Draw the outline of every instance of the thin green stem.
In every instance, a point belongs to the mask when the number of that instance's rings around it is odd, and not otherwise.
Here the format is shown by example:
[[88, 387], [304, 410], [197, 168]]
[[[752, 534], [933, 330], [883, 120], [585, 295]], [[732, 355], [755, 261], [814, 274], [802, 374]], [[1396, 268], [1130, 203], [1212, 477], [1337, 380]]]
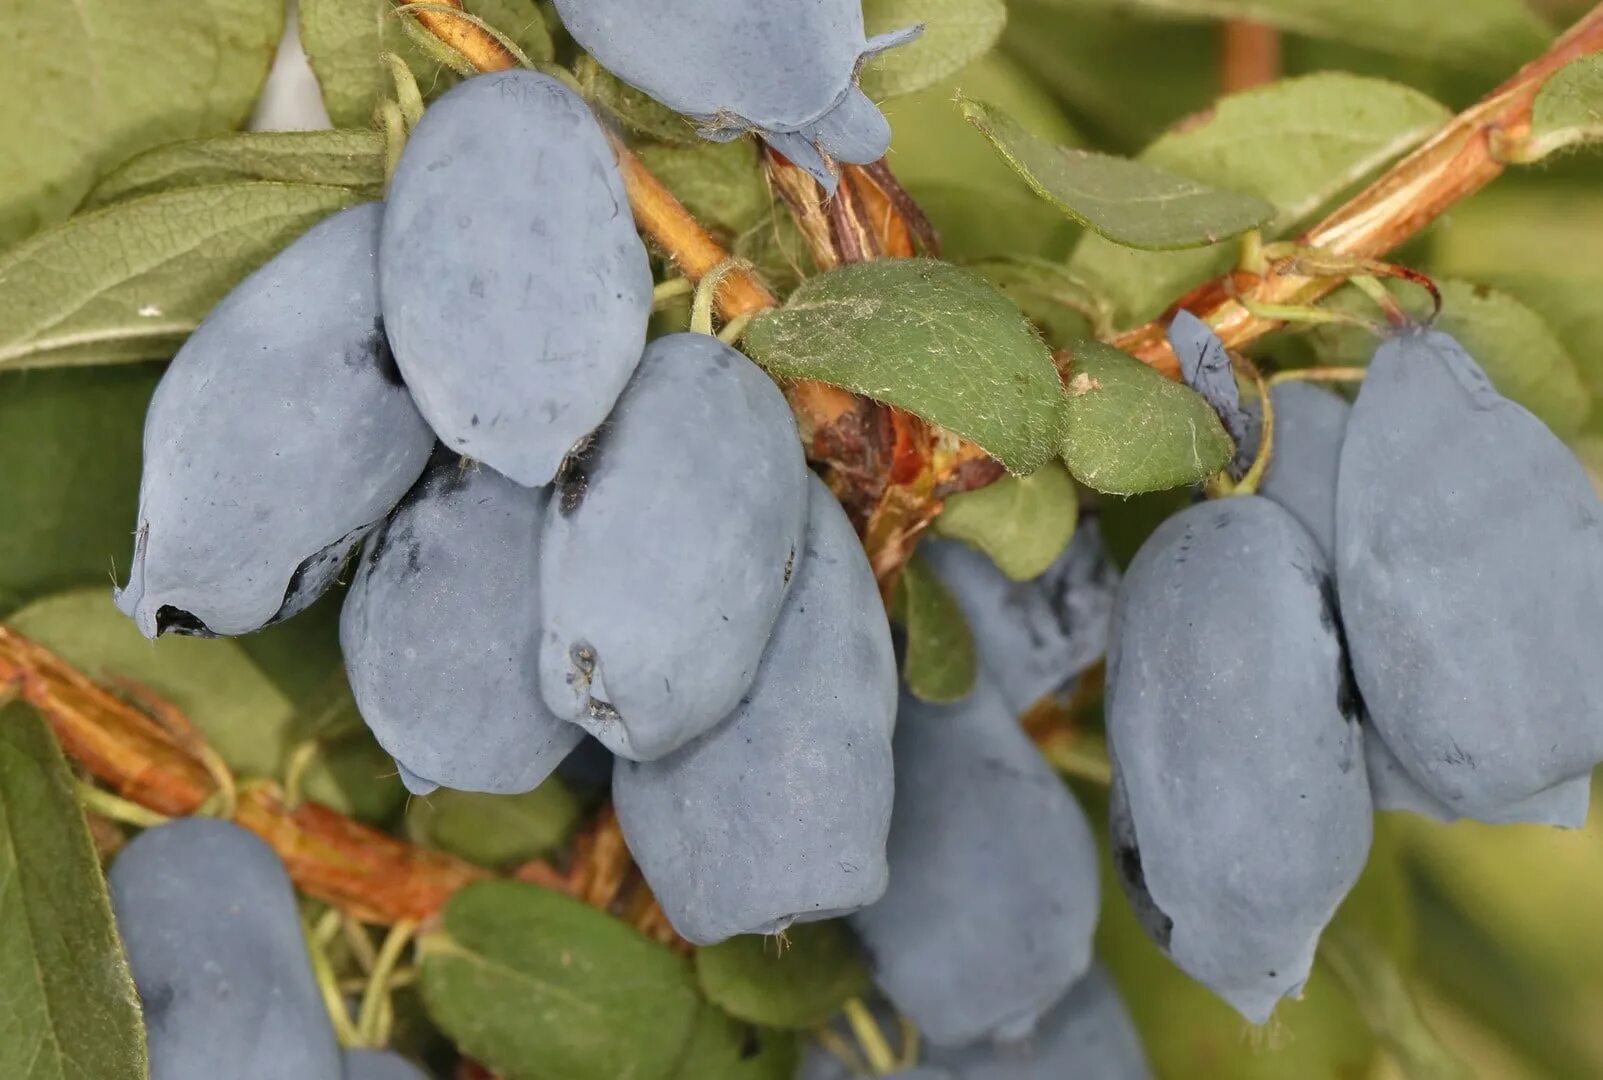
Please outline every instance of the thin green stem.
[[[305, 926], [303, 920], [303, 930], [315, 981], [330, 1019], [340, 1046], [348, 1048], [364, 1045], [346, 1009], [337, 978], [325, 952], [325, 944], [317, 931]], [[330, 909], [337, 916], [338, 912]]]
[[718, 339], [724, 344], [733, 346], [742, 336], [754, 317], [751, 313], [739, 316], [729, 321], [717, 334]]
[[380, 127], [385, 139], [385, 185], [387, 189], [401, 158], [407, 140], [407, 128], [403, 111], [395, 100], [385, 99], [379, 102], [375, 109], [375, 123]]
[[654, 287], [652, 297], [652, 311], [662, 311], [678, 298], [692, 294], [695, 288], [695, 284], [685, 277], [673, 277], [659, 283]]
[[1301, 369], [1278, 372], [1268, 378], [1267, 383], [1270, 388], [1285, 382], [1298, 381], [1321, 382], [1361, 382], [1367, 372], [1367, 368], [1356, 366], [1330, 366]]
[[877, 1075], [885, 1075], [897, 1070], [897, 1059], [867, 1007], [860, 998], [854, 997], [845, 1002], [843, 1009], [849, 1025], [869, 1065]]
[[305, 775], [320, 753], [320, 743], [314, 739], [300, 743], [293, 748], [288, 757], [285, 768], [284, 781], [284, 804], [291, 809], [298, 807], [304, 800], [303, 786]]
[[149, 828], [168, 823], [171, 818], [127, 800], [79, 779], [74, 782], [76, 796], [81, 806], [102, 816], [118, 822], [140, 828]]
[[362, 1000], [356, 1028], [369, 1045], [376, 1045], [383, 1025], [384, 1006], [390, 992], [390, 980], [404, 950], [412, 939], [417, 927], [416, 921], [402, 920], [392, 926], [379, 950]]
[[380, 54], [380, 59], [389, 69], [396, 93], [396, 97], [408, 131], [415, 127], [422, 117], [424, 106], [423, 99], [415, 76], [404, 59], [395, 53], [385, 52]]
[[1256, 366], [1247, 363], [1260, 397], [1260, 405], [1262, 413], [1259, 444], [1252, 463], [1240, 482], [1235, 484], [1232, 494], [1241, 495], [1255, 494], [1271, 462], [1275, 437], [1275, 426], [1273, 400], [1267, 384]]
[[712, 313], [717, 289], [724, 277], [737, 268], [750, 269], [750, 264], [737, 257], [728, 257], [715, 266], [697, 283], [691, 312], [690, 331], [712, 336]]

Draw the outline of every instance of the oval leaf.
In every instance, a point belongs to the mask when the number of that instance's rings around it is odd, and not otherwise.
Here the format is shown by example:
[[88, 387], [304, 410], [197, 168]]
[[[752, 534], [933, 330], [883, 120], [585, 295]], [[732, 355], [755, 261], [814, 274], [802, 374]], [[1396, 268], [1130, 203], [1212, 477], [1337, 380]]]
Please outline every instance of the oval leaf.
[[1593, 54], [1574, 61], [1559, 70], [1544, 83], [1533, 104], [1530, 134], [1521, 154], [1523, 160], [1537, 160], [1559, 150], [1578, 145], [1603, 140], [1603, 56]]
[[936, 84], [990, 50], [1001, 34], [1008, 14], [1002, 0], [864, 0], [863, 9], [865, 32], [870, 36], [922, 24], [924, 32], [912, 42], [887, 51], [869, 60], [860, 74], [860, 88], [873, 99], [878, 100], [917, 91]]
[[[1451, 117], [1446, 108], [1412, 89], [1382, 80], [1332, 72], [1281, 81], [1220, 99], [1202, 119], [1160, 137], [1139, 155], [1139, 160], [1226, 189], [1256, 194], [1274, 205], [1277, 214], [1267, 229], [1278, 234], [1294, 228], [1352, 185], [1417, 144]], [[1156, 316], [1176, 296], [1229, 266], [1236, 252], [1233, 245], [1171, 253], [1134, 251], [1093, 235], [1085, 237], [1070, 259], [1069, 268], [1095, 291], [1114, 302], [1121, 325]]]
[[0, 66], [0, 98], [12, 104], [0, 116], [0, 248], [68, 215], [102, 173], [128, 156], [173, 140], [239, 128], [251, 111], [282, 31], [284, 6], [281, 0], [79, 0], [66, 6], [54, 0], [15, 0], [4, 7], [6, 54]]
[[345, 187], [366, 198], [382, 198], [384, 185], [385, 153], [383, 137], [376, 131], [331, 130], [323, 131], [255, 132], [178, 142], [158, 147], [132, 158], [99, 183], [84, 204], [89, 210], [129, 198], [189, 187], [254, 180]]
[[443, 910], [443, 929], [421, 939], [421, 989], [429, 1016], [465, 1052], [511, 1080], [656, 1080], [673, 1076], [701, 1004], [688, 961], [608, 915], [563, 894], [535, 886], [501, 881], [473, 884], [455, 894]]
[[986, 487], [949, 496], [933, 526], [937, 535], [961, 541], [986, 554], [1008, 577], [1018, 582], [1032, 579], [1044, 572], [1068, 546], [1076, 527], [1079, 501], [1072, 478], [1062, 465], [1053, 462], [1027, 477], [1006, 477]]
[[849, 999], [866, 993], [871, 982], [855, 943], [841, 922], [830, 921], [793, 925], [784, 936], [739, 935], [717, 945], [696, 950], [697, 981], [706, 997], [733, 1017], [750, 1023], [783, 1028], [810, 1028], [826, 1021]]
[[808, 280], [795, 291], [783, 307], [756, 317], [743, 339], [752, 358], [778, 377], [822, 380], [908, 410], [973, 441], [1016, 473], [1029, 473], [1049, 460], [1062, 431], [1061, 387], [1049, 353], [1017, 308], [984, 279], [948, 264], [928, 259], [893, 259], [847, 265]]
[[[1592, 405], [1577, 364], [1560, 338], [1537, 311], [1501, 289], [1454, 279], [1437, 279], [1444, 305], [1436, 326], [1456, 338], [1473, 357], [1500, 392], [1531, 411], [1561, 437], [1568, 437], [1580, 430]], [[1317, 354], [1324, 362], [1342, 365], [1366, 365], [1377, 346], [1374, 337], [1361, 328], [1323, 325], [1308, 333]], [[1332, 309], [1365, 314], [1374, 312], [1373, 302], [1350, 286], [1332, 295], [1324, 304]], [[1404, 307], [1419, 317], [1429, 312], [1429, 304], [1417, 289], [1398, 288], [1397, 297]]]
[[795, 1077], [800, 1048], [798, 1038], [793, 1032], [759, 1028], [740, 1022], [714, 1006], [706, 1005], [700, 1010], [689, 1043], [676, 1075], [676, 1080], [791, 1080]]
[[61, 589], [98, 582], [109, 590], [112, 566], [128, 557], [136, 516], [144, 412], [161, 372], [155, 364], [80, 370], [0, 374], [0, 504], [0, 617], [24, 602]]
[[168, 358], [231, 287], [322, 217], [362, 200], [350, 190], [336, 187], [250, 182], [192, 188], [128, 201], [76, 217], [15, 247], [0, 259], [0, 369]]
[[1219, 190], [1158, 167], [1092, 151], [1055, 146], [1030, 134], [997, 107], [960, 96], [957, 102], [965, 118], [987, 137], [1007, 162], [1034, 191], [1064, 213], [1116, 244], [1140, 249], [1169, 250], [1210, 245], [1272, 221], [1277, 209], [1260, 197]]
[[1097, 491], [1123, 495], [1167, 489], [1201, 481], [1224, 467], [1235, 450], [1215, 412], [1200, 395], [1118, 350], [1098, 342], [1080, 342], [1073, 347], [1067, 387], [1068, 423], [1061, 454], [1075, 478]]
[[74, 793], [72, 776], [50, 731], [32, 709], [17, 702], [0, 710], [0, 987], [7, 1005], [0, 1013], [0, 1075], [18, 1080], [62, 1080], [81, 1077], [99, 1080], [145, 1080], [147, 1073], [144, 1029], [139, 1003], [116, 931], [99, 862]]
[[960, 700], [972, 690], [977, 674], [977, 659], [971, 632], [959, 605], [936, 574], [916, 554], [903, 568], [897, 580], [894, 608], [906, 632], [902, 674], [908, 690], [921, 700], [942, 703]]
[[415, 842], [443, 850], [488, 868], [510, 866], [544, 855], [564, 842], [582, 814], [582, 806], [559, 777], [551, 776], [531, 791], [513, 796], [441, 789], [426, 799], [411, 799], [406, 810], [406, 832]]

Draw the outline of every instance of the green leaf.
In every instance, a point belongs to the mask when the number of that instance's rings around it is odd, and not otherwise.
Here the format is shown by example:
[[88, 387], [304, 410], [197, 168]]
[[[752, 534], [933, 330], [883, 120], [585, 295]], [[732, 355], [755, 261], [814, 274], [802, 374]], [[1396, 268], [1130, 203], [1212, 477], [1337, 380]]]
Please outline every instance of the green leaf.
[[965, 118], [990, 140], [1012, 168], [1042, 197], [1067, 215], [1120, 246], [1157, 250], [1169, 250], [1209, 245], [1267, 223], [1276, 216], [1276, 208], [1261, 198], [1217, 189], [1157, 167], [1092, 151], [1056, 146], [1032, 136], [1003, 111], [981, 101], [960, 97], [957, 102]]
[[1008, 297], [1033, 324], [1052, 348], [1057, 349], [1081, 338], [1113, 336], [1112, 308], [1059, 264], [1048, 260], [1025, 257], [987, 259], [969, 264], [969, 268], [982, 275]]
[[370, 130], [309, 131], [240, 133], [179, 142], [158, 147], [132, 158], [100, 182], [85, 201], [86, 210], [131, 198], [183, 188], [254, 180], [348, 188], [365, 198], [382, 198], [384, 185], [385, 152], [382, 135]]
[[282, 763], [294, 705], [250, 662], [237, 642], [229, 639], [205, 639], [172, 635], [148, 642], [113, 605], [108, 587], [73, 590], [40, 600], [10, 615], [5, 624], [58, 654], [90, 677], [116, 687], [116, 679], [130, 680], [177, 707], [235, 771], [254, 776], [277, 775]]
[[80, 0], [68, 5], [55, 0], [11, 0], [4, 7], [6, 54], [0, 65], [0, 99], [9, 103], [0, 121], [0, 229], [0, 248], [65, 217], [109, 167], [154, 145], [238, 128], [249, 115], [283, 29], [283, 0]]
[[[1437, 327], [1456, 338], [1476, 360], [1500, 392], [1526, 407], [1563, 438], [1578, 432], [1592, 407], [1578, 367], [1563, 343], [1537, 312], [1502, 290], [1454, 279], [1437, 279], [1444, 303]], [[1378, 343], [1362, 328], [1326, 325], [1309, 332], [1317, 354], [1328, 364], [1366, 365]], [[1336, 310], [1374, 313], [1373, 303], [1350, 286], [1333, 295], [1324, 305]], [[1429, 309], [1428, 301], [1415, 289], [1403, 287], [1396, 294], [1405, 308], [1422, 317]]]
[[956, 600], [925, 561], [916, 555], [903, 568], [897, 581], [893, 608], [906, 633], [902, 675], [909, 691], [922, 700], [941, 703], [958, 701], [970, 692], [977, 676], [977, 660], [971, 632]]
[[0, 709], [0, 854], [0, 982], [6, 1005], [0, 1012], [0, 1074], [12, 1080], [142, 1080], [148, 1075], [140, 1006], [116, 931], [98, 859], [75, 797], [71, 772], [46, 725], [31, 709], [18, 703]]
[[697, 1016], [687, 1048], [675, 1076], [677, 1080], [791, 1080], [795, 1076], [800, 1052], [799, 1039], [794, 1033], [753, 1027], [738, 1021], [712, 1005], [704, 1005]]
[[695, 955], [697, 979], [705, 996], [735, 1018], [764, 1026], [799, 1029], [812, 1027], [827, 1021], [848, 999], [865, 994], [871, 981], [853, 939], [838, 920], [793, 925], [783, 936], [740, 935], [714, 946], [698, 949]]
[[[336, 128], [361, 128], [370, 124], [379, 101], [395, 95], [389, 69], [380, 61], [380, 53], [388, 51], [401, 56], [413, 71], [426, 98], [436, 97], [460, 81], [453, 72], [423, 53], [403, 32], [395, 0], [299, 0], [300, 42], [321, 88], [326, 108]], [[534, 61], [547, 61], [553, 58], [553, 43], [544, 21], [532, 0], [466, 0], [462, 7], [514, 40]]]
[[301, 790], [305, 797], [364, 823], [381, 826], [391, 823], [411, 800], [400, 779], [393, 759], [365, 729], [321, 747], [301, 778]]
[[625, 126], [640, 134], [668, 142], [686, 145], [698, 145], [701, 140], [692, 121], [617, 78], [586, 54], [574, 64], [574, 72], [584, 96], [594, 105], [598, 105]]
[[129, 559], [136, 516], [144, 412], [161, 372], [155, 364], [103, 368], [0, 374], [0, 484], [0, 616], [26, 601], [73, 586], [99, 582], [106, 596], [114, 566]]
[[762, 314], [749, 325], [744, 341], [751, 356], [776, 376], [822, 380], [908, 410], [974, 441], [1014, 473], [1029, 473], [1049, 460], [1062, 430], [1061, 385], [1047, 349], [1013, 305], [983, 278], [945, 263], [926, 259], [895, 259], [847, 265], [808, 280], [778, 309]]
[[1037, 256], [1059, 262], [1066, 257], [1080, 228], [1037, 197], [952, 105], [959, 91], [987, 100], [1006, 110], [1028, 133], [1056, 145], [1076, 145], [1082, 140], [1046, 89], [1000, 52], [992, 51], [944, 82], [920, 92], [888, 100], [882, 107], [892, 127], [891, 163], [897, 177], [939, 230], [944, 256], [954, 262], [1002, 254]]
[[643, 144], [635, 150], [641, 161], [703, 225], [736, 235], [756, 227], [768, 217], [773, 201], [756, 143], [748, 138], [722, 143], [703, 140], [692, 146], [673, 144]]
[[942, 81], [991, 49], [1006, 26], [1007, 10], [1002, 0], [865, 0], [863, 14], [866, 33], [871, 36], [922, 24], [923, 32], [915, 41], [887, 51], [870, 60], [860, 73], [860, 88], [874, 100], [919, 91]]
[[1031, 579], [1043, 573], [1065, 549], [1074, 534], [1078, 514], [1078, 498], [1073, 481], [1063, 465], [1053, 462], [1027, 477], [1006, 477], [986, 487], [949, 496], [933, 527], [936, 534], [963, 542], [986, 554], [1008, 577], [1019, 582]]
[[127, 201], [73, 218], [13, 248], [0, 259], [0, 370], [168, 358], [230, 288], [322, 217], [361, 200], [348, 188], [245, 182], [186, 189]]
[[442, 789], [425, 799], [411, 799], [406, 811], [406, 833], [417, 843], [443, 850], [488, 868], [508, 867], [544, 855], [561, 845], [579, 820], [583, 808], [559, 777], [551, 776], [532, 791], [515, 795], [498, 795]]
[[442, 929], [421, 939], [421, 986], [430, 1016], [460, 1049], [510, 1080], [657, 1080], [673, 1076], [701, 1004], [688, 961], [606, 914], [558, 892], [513, 882], [497, 881], [470, 885], [455, 894], [444, 908]]
[[1424, 59], [1452, 66], [1502, 73], [1539, 53], [1552, 35], [1550, 28], [1521, 0], [1408, 0], [1404, 3], [1354, 2], [1350, 0], [1056, 0], [1056, 6], [1071, 8], [1094, 7], [1117, 12], [1248, 20], [1309, 36], [1326, 38], [1406, 57]]
[[1214, 411], [1200, 395], [1113, 347], [1089, 340], [1074, 345], [1067, 383], [1068, 423], [1061, 454], [1075, 478], [1097, 491], [1123, 495], [1167, 489], [1198, 482], [1225, 467], [1235, 448]]
[[1522, 157], [1538, 160], [1560, 150], [1582, 144], [1603, 140], [1603, 58], [1593, 53], [1571, 62], [1554, 74], [1543, 84], [1533, 104], [1530, 133]]
[[[1277, 215], [1266, 231], [1280, 235], [1305, 222], [1330, 201], [1425, 138], [1450, 118], [1446, 108], [1410, 88], [1377, 79], [1330, 72], [1287, 80], [1222, 98], [1205, 117], [1161, 137], [1138, 156], [1139, 160], [1226, 189], [1259, 195], [1275, 206]], [[1167, 253], [1133, 251], [1096, 236], [1086, 236], [1069, 261], [1070, 269], [1091, 288], [1114, 302], [1121, 325], [1154, 317], [1178, 295], [1228, 267], [1236, 254], [1234, 245]]]

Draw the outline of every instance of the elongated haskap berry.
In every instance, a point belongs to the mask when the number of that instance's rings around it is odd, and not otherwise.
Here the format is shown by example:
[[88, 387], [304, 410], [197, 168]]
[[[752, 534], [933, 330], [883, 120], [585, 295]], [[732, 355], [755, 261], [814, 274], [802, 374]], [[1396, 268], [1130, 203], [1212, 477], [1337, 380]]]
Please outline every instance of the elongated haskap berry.
[[1347, 428], [1338, 483], [1337, 546], [1338, 581], [1355, 674], [1374, 724], [1409, 774], [1460, 815], [1486, 818], [1549, 788], [1588, 774], [1603, 751], [1603, 508], [1576, 459], [1537, 418], [1493, 389], [1473, 359], [1444, 333], [1410, 333], [1383, 344], [1371, 363]]
[[237, 1080], [341, 1080], [341, 1058], [329, 1018], [314, 981], [290, 881], [277, 855], [253, 834], [221, 820], [192, 818], [149, 829], [126, 844], [107, 873], [112, 906], [143, 1008], [152, 1080], [214, 1080], [222, 1074]]
[[1109, 618], [1119, 573], [1106, 556], [1095, 521], [1081, 521], [1069, 546], [1041, 576], [1026, 582], [1011, 581], [986, 555], [955, 541], [927, 540], [919, 548], [956, 598], [971, 628], [980, 663], [989, 671], [1008, 706], [1017, 716], [1045, 695], [1064, 689], [1086, 668], [1095, 663], [1105, 652]]
[[1107, 675], [1107, 729], [1115, 776], [1111, 817], [1115, 865], [1143, 924], [1180, 967], [1256, 1023], [1266, 1021], [1280, 997], [1296, 993], [1308, 976], [1318, 936], [1363, 867], [1371, 835], [1371, 810], [1357, 708], [1342, 646], [1328, 566], [1314, 538], [1280, 505], [1255, 495], [1194, 505], [1166, 521], [1144, 544], [1125, 574], [1114, 616]]
[[1276, 432], [1269, 464], [1257, 493], [1282, 505], [1312, 534], [1327, 558], [1333, 557], [1335, 546], [1336, 491], [1340, 454], [1351, 406], [1338, 395], [1307, 382], [1294, 381], [1277, 384], [1271, 391]]
[[194, 332], [166, 370], [147, 412], [138, 522], [129, 582], [114, 598], [147, 638], [168, 631], [204, 635], [243, 634], [301, 611], [324, 591], [366, 531], [392, 507], [422, 471], [435, 440], [410, 399], [392, 359], [379, 310], [375, 257], [382, 207], [375, 203], [348, 209], [318, 224], [229, 293]]
[[614, 768], [613, 797], [625, 838], [664, 912], [681, 935], [698, 944], [712, 944], [739, 933], [778, 933], [793, 922], [833, 917], [877, 900], [886, 886], [886, 837], [892, 809], [893, 777], [891, 742], [897, 700], [897, 670], [890, 632], [874, 576], [846, 514], [822, 482], [812, 476], [806, 550], [752, 686], [732, 715], [719, 726], [664, 759], [646, 763], [622, 761]]
[[556, 6], [569, 33], [609, 71], [673, 109], [700, 122], [704, 137], [723, 140], [753, 129], [833, 192], [836, 177], [824, 158], [861, 164], [878, 160], [888, 149], [891, 131], [882, 114], [854, 83], [858, 67], [870, 56], [913, 39], [921, 28], [914, 27], [866, 39], [859, 0], [810, 0], [806, 3], [742, 0], [557, 0]]
[[522, 485], [550, 482], [566, 454], [605, 418], [641, 355], [653, 281], [610, 146], [584, 101], [552, 77], [517, 70], [469, 79], [432, 104], [410, 138], [390, 186], [381, 254], [383, 307], [395, 356], [423, 415], [451, 450], [488, 464]]
[[951, 706], [930, 705], [903, 693], [894, 747], [896, 791], [888, 851], [891, 882], [881, 900], [849, 917], [866, 950], [878, 985], [934, 1045], [953, 1046], [983, 1038], [1023, 1038], [1089, 966], [1098, 905], [1097, 853], [1083, 812], [1019, 727], [988, 674], [982, 669], [970, 696]]
[[1151, 1075], [1141, 1044], [1113, 982], [1099, 964], [1094, 964], [1061, 1001], [1044, 1016], [1029, 1039], [1008, 1043], [981, 1043], [951, 1050], [933, 1050], [929, 1062], [964, 1080], [1145, 1080]]
[[344, 1080], [427, 1080], [426, 1074], [406, 1059], [390, 1051], [358, 1049], [346, 1049], [344, 1053]]
[[[1366, 762], [1375, 809], [1385, 811], [1407, 811], [1443, 822], [1458, 821], [1460, 814], [1428, 791], [1408, 773], [1377, 732], [1372, 728], [1365, 731]], [[1530, 797], [1504, 806], [1480, 819], [1490, 824], [1533, 823], [1579, 829], [1584, 824], [1589, 807], [1591, 779], [1589, 775], [1562, 782]]]
[[680, 333], [654, 340], [608, 423], [567, 469], [545, 515], [540, 577], [544, 624], [540, 653], [540, 685], [551, 710], [580, 724], [616, 753], [640, 761], [662, 757], [732, 713], [755, 676], [760, 657], [800, 558], [808, 505], [807, 472], [793, 419], [779, 389], [744, 356], [706, 334]]
[[544, 706], [537, 679], [539, 532], [549, 490], [522, 488], [488, 468], [441, 454], [392, 516], [365, 544], [341, 614], [341, 643], [353, 696], [375, 739], [398, 761], [409, 790], [424, 795], [436, 785], [471, 791], [517, 793], [536, 788], [580, 741], [584, 733], [552, 715]]

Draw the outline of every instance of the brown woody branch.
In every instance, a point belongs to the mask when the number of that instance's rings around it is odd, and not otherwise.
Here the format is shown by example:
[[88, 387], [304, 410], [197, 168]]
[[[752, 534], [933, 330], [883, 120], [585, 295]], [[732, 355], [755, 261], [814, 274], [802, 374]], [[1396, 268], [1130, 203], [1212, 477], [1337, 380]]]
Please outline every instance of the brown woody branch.
[[[1529, 135], [1532, 103], [1545, 80], [1560, 68], [1582, 56], [1603, 50], [1603, 7], [1601, 3], [1576, 23], [1547, 50], [1477, 104], [1456, 117], [1437, 134], [1297, 240], [1334, 256], [1375, 259], [1386, 255], [1460, 201], [1496, 179], [1507, 165], [1507, 149]], [[1256, 316], [1232, 296], [1232, 289], [1251, 302], [1266, 304], [1311, 304], [1343, 284], [1343, 277], [1315, 277], [1274, 270], [1259, 279], [1236, 273], [1210, 282], [1181, 297], [1160, 319], [1118, 335], [1112, 344], [1177, 378], [1178, 365], [1164, 334], [1170, 314], [1181, 307], [1210, 322], [1227, 347], [1239, 348], [1283, 326], [1280, 321]]]

